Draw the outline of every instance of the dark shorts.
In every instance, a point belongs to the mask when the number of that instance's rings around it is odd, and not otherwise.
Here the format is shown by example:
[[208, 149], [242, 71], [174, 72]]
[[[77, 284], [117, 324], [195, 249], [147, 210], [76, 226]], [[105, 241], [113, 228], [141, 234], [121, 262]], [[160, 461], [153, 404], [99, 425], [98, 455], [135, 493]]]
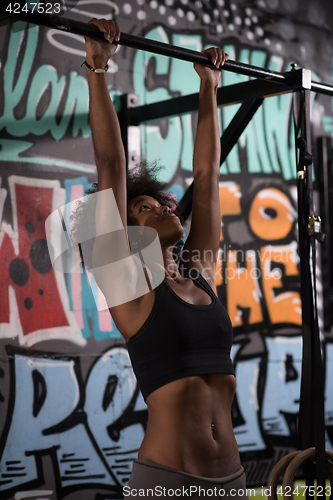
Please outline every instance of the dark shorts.
[[216, 478], [207, 478], [190, 474], [157, 464], [153, 462], [143, 459], [134, 460], [132, 472], [127, 486], [123, 488], [124, 499], [159, 499], [175, 497], [194, 499], [217, 499], [221, 500], [225, 499], [232, 500], [247, 499], [245, 471], [243, 467], [235, 473], [226, 477]]

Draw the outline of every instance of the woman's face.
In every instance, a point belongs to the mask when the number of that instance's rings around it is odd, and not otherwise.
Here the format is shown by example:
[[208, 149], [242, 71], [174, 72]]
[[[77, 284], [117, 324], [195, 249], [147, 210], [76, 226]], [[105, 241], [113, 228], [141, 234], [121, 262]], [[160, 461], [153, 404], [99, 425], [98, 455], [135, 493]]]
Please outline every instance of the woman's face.
[[141, 226], [146, 226], [151, 227], [156, 230], [161, 240], [171, 238], [173, 239], [177, 237], [176, 243], [182, 237], [183, 229], [180, 220], [172, 211], [168, 206], [162, 206], [155, 198], [145, 195], [134, 197], [128, 204], [128, 218], [131, 224]]

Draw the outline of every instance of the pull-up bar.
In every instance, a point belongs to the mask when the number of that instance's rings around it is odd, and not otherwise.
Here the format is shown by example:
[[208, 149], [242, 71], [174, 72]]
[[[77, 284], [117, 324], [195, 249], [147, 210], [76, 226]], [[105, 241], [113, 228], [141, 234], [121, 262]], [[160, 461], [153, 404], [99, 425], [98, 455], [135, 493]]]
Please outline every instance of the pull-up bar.
[[[74, 34], [104, 39], [104, 35], [96, 26], [52, 14], [46, 14], [35, 12], [28, 12], [12, 13], [8, 14], [3, 6], [0, 10], [0, 21], [5, 19], [9, 22], [20, 20]], [[120, 39], [118, 43], [120, 45], [170, 57], [215, 68], [212, 64], [210, 55], [184, 48], [125, 33], [121, 33]], [[229, 60], [224, 63], [223, 70], [224, 70], [264, 80], [288, 85], [292, 83], [292, 72], [281, 73], [247, 64]], [[311, 90], [328, 95], [333, 95], [333, 87], [316, 82], [311, 82]]]

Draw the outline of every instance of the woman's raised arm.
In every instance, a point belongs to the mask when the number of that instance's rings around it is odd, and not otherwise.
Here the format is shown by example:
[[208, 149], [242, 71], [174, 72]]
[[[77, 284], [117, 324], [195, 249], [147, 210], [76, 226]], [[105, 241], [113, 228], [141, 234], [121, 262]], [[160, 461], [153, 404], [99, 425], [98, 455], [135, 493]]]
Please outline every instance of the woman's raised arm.
[[123, 268], [119, 265], [114, 271], [109, 265], [117, 261], [129, 263], [126, 259], [130, 254], [127, 231], [126, 161], [125, 153], [118, 118], [110, 96], [107, 84], [105, 71], [109, 60], [117, 49], [116, 45], [111, 42], [119, 40], [120, 32], [117, 22], [112, 21], [92, 19], [89, 24], [94, 24], [103, 32], [105, 41], [86, 37], [86, 66], [89, 88], [89, 113], [98, 179], [98, 192], [96, 196], [95, 223], [95, 239], [93, 247], [92, 260], [95, 279], [107, 298], [107, 302], [110, 308], [115, 303], [113, 292], [119, 285], [119, 281], [125, 280], [127, 274], [133, 274], [132, 269]]
[[140, 307], [142, 299], [151, 289], [147, 273], [141, 261], [135, 254], [131, 254], [128, 238], [127, 216], [126, 159], [118, 118], [111, 100], [104, 71], [110, 58], [116, 50], [116, 45], [112, 42], [120, 39], [120, 31], [117, 23], [112, 21], [92, 19], [89, 24], [95, 24], [104, 34], [105, 42], [86, 37], [86, 48], [87, 54], [86, 63], [89, 88], [89, 100], [90, 120], [98, 178], [98, 188], [95, 217], [95, 238], [92, 255], [93, 273], [98, 285], [103, 292], [115, 323], [126, 339]]
[[[89, 86], [89, 105], [90, 123], [94, 147], [95, 158], [98, 174], [98, 191], [112, 188], [124, 227], [125, 226], [127, 205], [126, 190], [126, 158], [118, 118], [110, 97], [105, 74], [94, 71], [86, 66]], [[119, 40], [120, 32], [117, 22], [112, 21], [92, 19], [89, 24], [95, 24], [104, 34], [105, 42], [90, 38], [86, 38], [86, 62], [92, 69], [105, 69], [110, 58], [115, 53], [117, 46], [111, 42]]]
[[[196, 266], [196, 257], [200, 260], [199, 266], [203, 266], [206, 272], [206, 278], [211, 278], [211, 285], [214, 281], [215, 265], [219, 245], [221, 222], [219, 199], [220, 153], [220, 136], [217, 111], [217, 90], [222, 72], [195, 64], [195, 69], [201, 78], [199, 97], [198, 124], [195, 142], [193, 161], [194, 189], [192, 211], [192, 219], [190, 232], [184, 248], [187, 252], [187, 257], [194, 256], [193, 265]], [[229, 57], [221, 48], [211, 48], [203, 52], [211, 54], [213, 63], [218, 69]]]

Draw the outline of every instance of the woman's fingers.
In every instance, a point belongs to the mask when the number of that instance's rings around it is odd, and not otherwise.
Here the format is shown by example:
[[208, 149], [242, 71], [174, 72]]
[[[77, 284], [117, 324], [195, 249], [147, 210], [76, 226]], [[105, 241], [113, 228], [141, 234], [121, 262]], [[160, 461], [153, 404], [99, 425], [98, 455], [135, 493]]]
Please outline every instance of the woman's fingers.
[[217, 54], [218, 52], [216, 68], [217, 67], [223, 66], [223, 65], [228, 58], [229, 57], [221, 48], [217, 48]]
[[115, 28], [115, 35], [114, 39], [117, 43], [120, 39], [120, 30], [119, 26], [117, 22], [114, 22]]
[[214, 63], [213, 63], [216, 67], [217, 68], [221, 67], [229, 57], [221, 48], [215, 48], [215, 54], [216, 54]]
[[112, 20], [100, 19], [93, 18], [88, 24], [93, 24], [97, 26], [104, 35], [105, 40], [106, 40], [111, 43], [119, 41], [120, 37], [120, 29], [118, 23]]
[[211, 56], [212, 64], [216, 66], [216, 68], [223, 66], [224, 62], [228, 60], [229, 56], [229, 55], [224, 52], [223, 49], [216, 47], [212, 47], [204, 51], [205, 52], [210, 54]]
[[108, 41], [111, 43], [119, 41], [120, 37], [120, 31], [119, 26], [117, 22], [112, 20], [106, 21], [105, 19], [107, 27]]

